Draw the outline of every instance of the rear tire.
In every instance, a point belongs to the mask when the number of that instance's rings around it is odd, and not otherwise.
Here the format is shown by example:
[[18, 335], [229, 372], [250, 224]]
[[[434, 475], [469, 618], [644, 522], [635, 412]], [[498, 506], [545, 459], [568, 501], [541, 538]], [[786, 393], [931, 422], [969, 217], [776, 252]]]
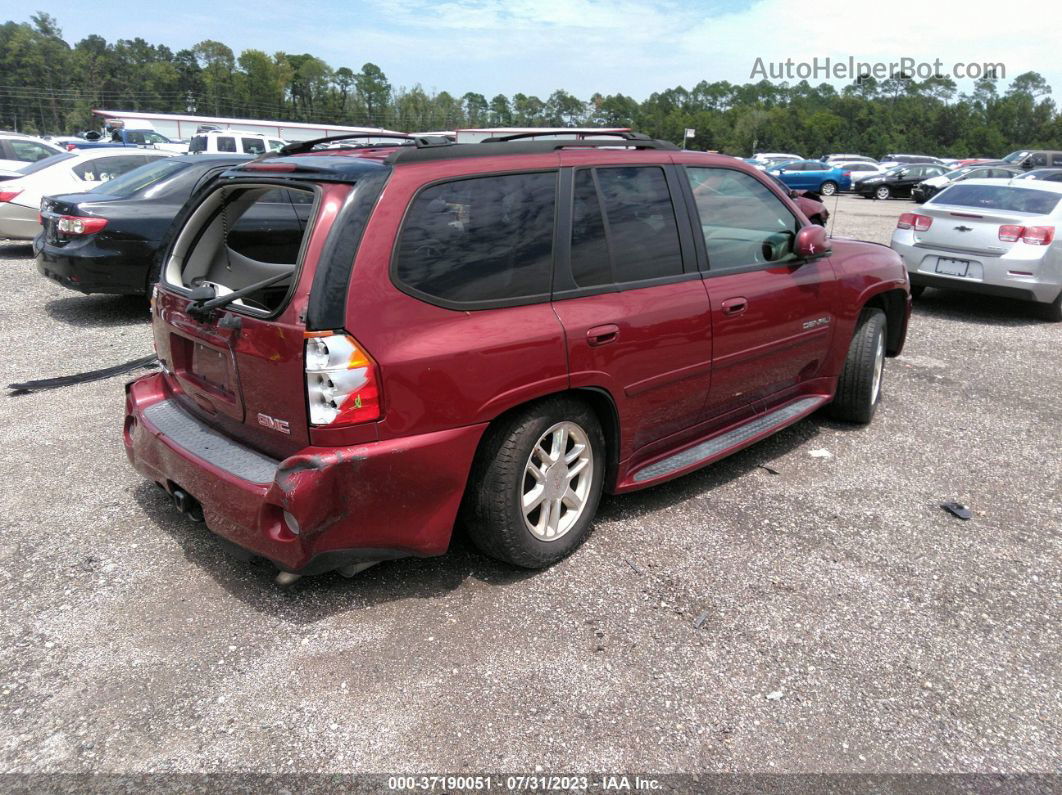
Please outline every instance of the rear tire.
[[876, 200], [885, 200], [889, 199], [891, 195], [891, 191], [888, 186], [882, 185], [874, 189], [873, 195]]
[[508, 417], [491, 430], [477, 453], [461, 510], [462, 519], [473, 542], [483, 553], [510, 564], [531, 569], [545, 568], [573, 552], [586, 538], [598, 506], [604, 481], [605, 441], [597, 416], [586, 404], [569, 397], [548, 398]]
[[1045, 319], [1051, 322], [1062, 322], [1062, 291], [1052, 304], [1043, 305], [1043, 312]]
[[916, 299], [920, 298], [926, 289], [926, 285], [910, 285], [910, 292], [912, 299]]
[[872, 308], [862, 311], [852, 339], [841, 375], [838, 382], [835, 398], [829, 409], [830, 416], [841, 421], [863, 424], [870, 422], [880, 401], [884, 367], [885, 349], [886, 315], [881, 309]]
[[818, 192], [823, 196], [833, 196], [837, 191], [838, 187], [837, 183], [830, 181], [826, 181], [822, 183]]

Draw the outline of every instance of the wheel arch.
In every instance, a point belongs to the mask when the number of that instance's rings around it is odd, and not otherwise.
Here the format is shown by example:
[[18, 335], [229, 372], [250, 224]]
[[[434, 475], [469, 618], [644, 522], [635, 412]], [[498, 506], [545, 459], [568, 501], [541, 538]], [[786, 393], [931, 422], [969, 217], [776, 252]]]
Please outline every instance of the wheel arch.
[[604, 487], [607, 492], [611, 492], [617, 481], [619, 466], [619, 455], [621, 440], [619, 413], [613, 396], [606, 388], [597, 386], [584, 386], [545, 393], [512, 405], [490, 419], [487, 427], [481, 437], [476, 450], [477, 456], [490, 437], [492, 432], [508, 418], [542, 401], [558, 397], [572, 397], [586, 404], [594, 413], [600, 423], [605, 442], [605, 466]]
[[889, 356], [897, 356], [902, 350], [906, 335], [908, 296], [905, 290], [899, 289], [893, 289], [880, 292], [871, 296], [863, 303], [861, 310], [869, 308], [878, 308], [885, 312], [886, 318], [886, 351]]

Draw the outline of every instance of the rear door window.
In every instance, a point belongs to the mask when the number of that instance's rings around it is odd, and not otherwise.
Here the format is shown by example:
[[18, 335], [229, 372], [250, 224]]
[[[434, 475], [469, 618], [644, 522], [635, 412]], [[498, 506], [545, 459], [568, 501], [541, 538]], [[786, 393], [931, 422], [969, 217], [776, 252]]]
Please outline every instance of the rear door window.
[[264, 139], [250, 138], [241, 138], [242, 148], [243, 152], [247, 154], [263, 154], [266, 150]]
[[216, 138], [217, 152], [229, 152], [234, 153], [237, 151], [236, 147], [235, 138], [231, 136], [220, 136]]
[[524, 303], [549, 297], [552, 274], [554, 225], [557, 189], [557, 172], [541, 172], [468, 178], [429, 186], [416, 195], [409, 209], [397, 242], [394, 270], [396, 281], [413, 293], [442, 304], [477, 305]]
[[572, 239], [572, 266], [574, 279], [580, 287], [609, 283], [624, 284], [680, 275], [684, 272], [679, 236], [674, 207], [664, 170], [655, 166], [639, 167], [607, 167], [577, 171]]

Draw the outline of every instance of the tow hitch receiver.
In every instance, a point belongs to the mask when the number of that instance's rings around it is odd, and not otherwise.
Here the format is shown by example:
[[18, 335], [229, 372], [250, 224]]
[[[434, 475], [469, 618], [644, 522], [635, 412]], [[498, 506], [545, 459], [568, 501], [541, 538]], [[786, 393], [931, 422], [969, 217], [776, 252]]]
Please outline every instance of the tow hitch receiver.
[[172, 496], [174, 504], [178, 511], [186, 515], [194, 521], [200, 523], [204, 521], [203, 509], [196, 499], [181, 489], [175, 488], [172, 492]]

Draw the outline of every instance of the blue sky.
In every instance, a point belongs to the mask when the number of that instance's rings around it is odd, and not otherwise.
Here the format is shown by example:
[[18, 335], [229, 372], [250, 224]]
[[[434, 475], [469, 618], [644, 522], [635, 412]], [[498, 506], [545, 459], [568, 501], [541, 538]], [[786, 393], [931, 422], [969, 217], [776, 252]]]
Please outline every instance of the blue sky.
[[[995, 0], [951, 0], [894, 7], [864, 0], [817, 0], [813, 3], [784, 0], [697, 0], [681, 3], [670, 0], [405, 0], [396, 3], [275, 0], [187, 0], [158, 4], [52, 0], [44, 9], [57, 18], [68, 42], [95, 32], [109, 39], [140, 37], [178, 49], [206, 38], [220, 39], [238, 52], [245, 48], [315, 54], [334, 66], [357, 68], [369, 60], [380, 66], [396, 87], [420, 83], [428, 90], [477, 91], [486, 95], [524, 93], [545, 96], [562, 87], [585, 99], [595, 92], [621, 92], [642, 100], [656, 90], [708, 80], [748, 81], [757, 56], [767, 62], [832, 57], [891, 62], [905, 56], [927, 62], [939, 57], [949, 72], [954, 62], [1002, 62], [1008, 78], [1029, 70], [1040, 71], [1062, 96], [1062, 69], [1057, 58], [1057, 31], [1062, 29], [1062, 5], [1015, 0], [1002, 9]], [[27, 20], [36, 3], [16, 13], [10, 6], [0, 17]]]

